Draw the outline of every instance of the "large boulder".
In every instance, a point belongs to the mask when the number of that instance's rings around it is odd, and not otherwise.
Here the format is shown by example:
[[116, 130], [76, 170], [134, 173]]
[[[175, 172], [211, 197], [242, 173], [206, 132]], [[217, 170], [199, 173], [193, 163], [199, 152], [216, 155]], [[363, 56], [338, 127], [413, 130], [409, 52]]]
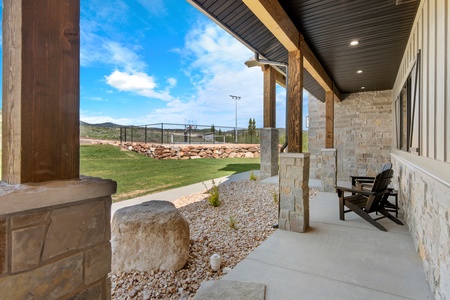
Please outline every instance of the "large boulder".
[[178, 270], [184, 267], [189, 258], [190, 233], [189, 228], [189, 223], [185, 218], [175, 207], [171, 202], [165, 201], [150, 201], [141, 204], [120, 209], [115, 212], [112, 223], [112, 235], [111, 239], [112, 249], [112, 270], [114, 273], [119, 272], [129, 272], [133, 270], [141, 271], [158, 270]]

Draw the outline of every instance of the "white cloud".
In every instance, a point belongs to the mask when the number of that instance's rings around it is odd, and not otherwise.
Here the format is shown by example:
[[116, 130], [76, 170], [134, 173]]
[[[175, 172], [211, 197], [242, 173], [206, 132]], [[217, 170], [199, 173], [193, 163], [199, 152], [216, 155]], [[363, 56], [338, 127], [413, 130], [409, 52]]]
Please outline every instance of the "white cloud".
[[121, 72], [116, 69], [113, 73], [106, 77], [107, 83], [113, 87], [121, 91], [132, 91], [139, 92], [143, 90], [149, 89], [153, 89], [157, 86], [153, 77], [147, 75], [147, 74], [140, 72], [133, 73]]
[[164, 2], [163, 0], [138, 0], [138, 1], [150, 14], [155, 15], [160, 15], [167, 14], [167, 11], [165, 7]]
[[106, 83], [120, 91], [130, 92], [146, 97], [159, 99], [165, 101], [170, 101], [174, 99], [170, 94], [168, 90], [158, 91], [154, 89], [158, 88], [154, 78], [142, 72], [122, 72], [115, 69], [109, 76], [105, 76]]
[[104, 116], [102, 112], [97, 112], [83, 111], [84, 110], [80, 111], [80, 120], [92, 124], [106, 123], [109, 122], [121, 125], [133, 125], [135, 124], [133, 119], [125, 118], [113, 118], [108, 116]]
[[177, 79], [172, 77], [168, 78], [166, 81], [168, 84], [168, 88], [172, 88], [176, 86], [177, 84]]
[[[112, 57], [118, 66], [122, 63], [122, 68], [118, 68], [105, 78], [107, 83], [119, 91], [135, 93], [147, 97], [166, 101], [165, 106], [151, 111], [146, 114], [127, 121], [122, 120], [120, 124], [133, 124], [138, 125], [158, 123], [183, 123], [187, 120], [192, 120], [201, 125], [229, 126], [234, 128], [235, 120], [235, 102], [228, 95], [236, 95], [241, 96], [241, 100], [237, 101], [238, 109], [238, 127], [247, 127], [249, 118], [255, 118], [258, 126], [262, 126], [263, 110], [263, 73], [259, 67], [247, 68], [243, 63], [254, 54], [239, 42], [212, 22], [196, 23], [186, 36], [183, 48], [174, 50], [186, 64], [184, 71], [191, 81], [194, 90], [192, 94], [174, 98], [170, 93], [179, 83], [174, 77], [166, 78], [166, 87], [159, 87], [155, 77], [148, 75], [143, 68], [139, 68], [139, 56], [131, 56], [136, 59], [126, 67], [124, 57], [125, 50], [117, 45], [108, 48], [116, 50], [116, 55]], [[281, 90], [277, 95], [277, 126], [284, 126], [285, 115], [284, 106], [284, 94]], [[100, 116], [100, 120], [107, 120], [107, 117]]]
[[229, 126], [235, 126], [235, 102], [229, 96], [230, 94], [242, 96], [238, 103], [238, 126], [247, 127], [249, 118], [255, 118], [260, 125], [262, 121], [262, 110], [263, 76], [260, 68], [248, 68], [243, 64], [253, 53], [216, 25], [208, 22], [198, 24], [186, 35], [184, 48], [178, 51], [185, 61], [190, 61], [185, 71], [190, 77], [192, 83], [195, 88], [195, 93], [191, 97], [169, 101], [164, 108], [157, 109], [145, 118], [157, 122], [172, 122], [181, 123], [185, 120], [194, 120], [199, 124], [206, 125], [211, 124]]

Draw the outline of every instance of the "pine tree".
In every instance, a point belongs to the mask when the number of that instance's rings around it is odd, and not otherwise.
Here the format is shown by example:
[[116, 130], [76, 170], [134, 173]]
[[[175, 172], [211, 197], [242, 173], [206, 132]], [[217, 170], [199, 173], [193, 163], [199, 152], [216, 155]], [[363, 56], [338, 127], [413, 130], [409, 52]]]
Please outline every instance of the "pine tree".
[[215, 133], [215, 127], [213, 123], [210, 130], [212, 133]]

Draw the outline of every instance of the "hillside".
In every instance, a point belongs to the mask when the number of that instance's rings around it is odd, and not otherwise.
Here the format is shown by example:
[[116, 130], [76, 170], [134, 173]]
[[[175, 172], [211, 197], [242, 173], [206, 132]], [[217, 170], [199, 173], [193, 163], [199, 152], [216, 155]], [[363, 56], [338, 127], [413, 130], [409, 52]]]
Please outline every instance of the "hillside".
[[112, 140], [120, 140], [120, 128], [123, 125], [118, 125], [110, 122], [97, 124], [91, 124], [84, 122], [80, 121], [80, 137], [83, 138], [93, 139]]

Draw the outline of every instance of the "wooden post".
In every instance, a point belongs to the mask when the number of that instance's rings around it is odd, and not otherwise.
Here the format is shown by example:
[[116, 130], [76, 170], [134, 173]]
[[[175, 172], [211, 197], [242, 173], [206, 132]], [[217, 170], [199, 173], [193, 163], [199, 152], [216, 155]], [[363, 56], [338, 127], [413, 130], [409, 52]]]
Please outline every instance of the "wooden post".
[[264, 67], [264, 128], [275, 128], [276, 126], [276, 70], [272, 67], [266, 64]]
[[3, 0], [3, 6], [3, 148], [2, 179], [8, 183], [13, 184], [79, 178], [79, 25], [80, 5], [79, 0], [40, 1], [36, 0], [19, 1], [13, 0]]
[[332, 91], [327, 91], [326, 94], [326, 143], [325, 148], [334, 148], [334, 92]]
[[303, 56], [301, 50], [289, 51], [288, 84], [288, 91], [287, 89], [288, 97], [288, 134], [287, 138], [288, 142], [288, 152], [293, 153], [302, 153], [302, 116], [303, 94]]

